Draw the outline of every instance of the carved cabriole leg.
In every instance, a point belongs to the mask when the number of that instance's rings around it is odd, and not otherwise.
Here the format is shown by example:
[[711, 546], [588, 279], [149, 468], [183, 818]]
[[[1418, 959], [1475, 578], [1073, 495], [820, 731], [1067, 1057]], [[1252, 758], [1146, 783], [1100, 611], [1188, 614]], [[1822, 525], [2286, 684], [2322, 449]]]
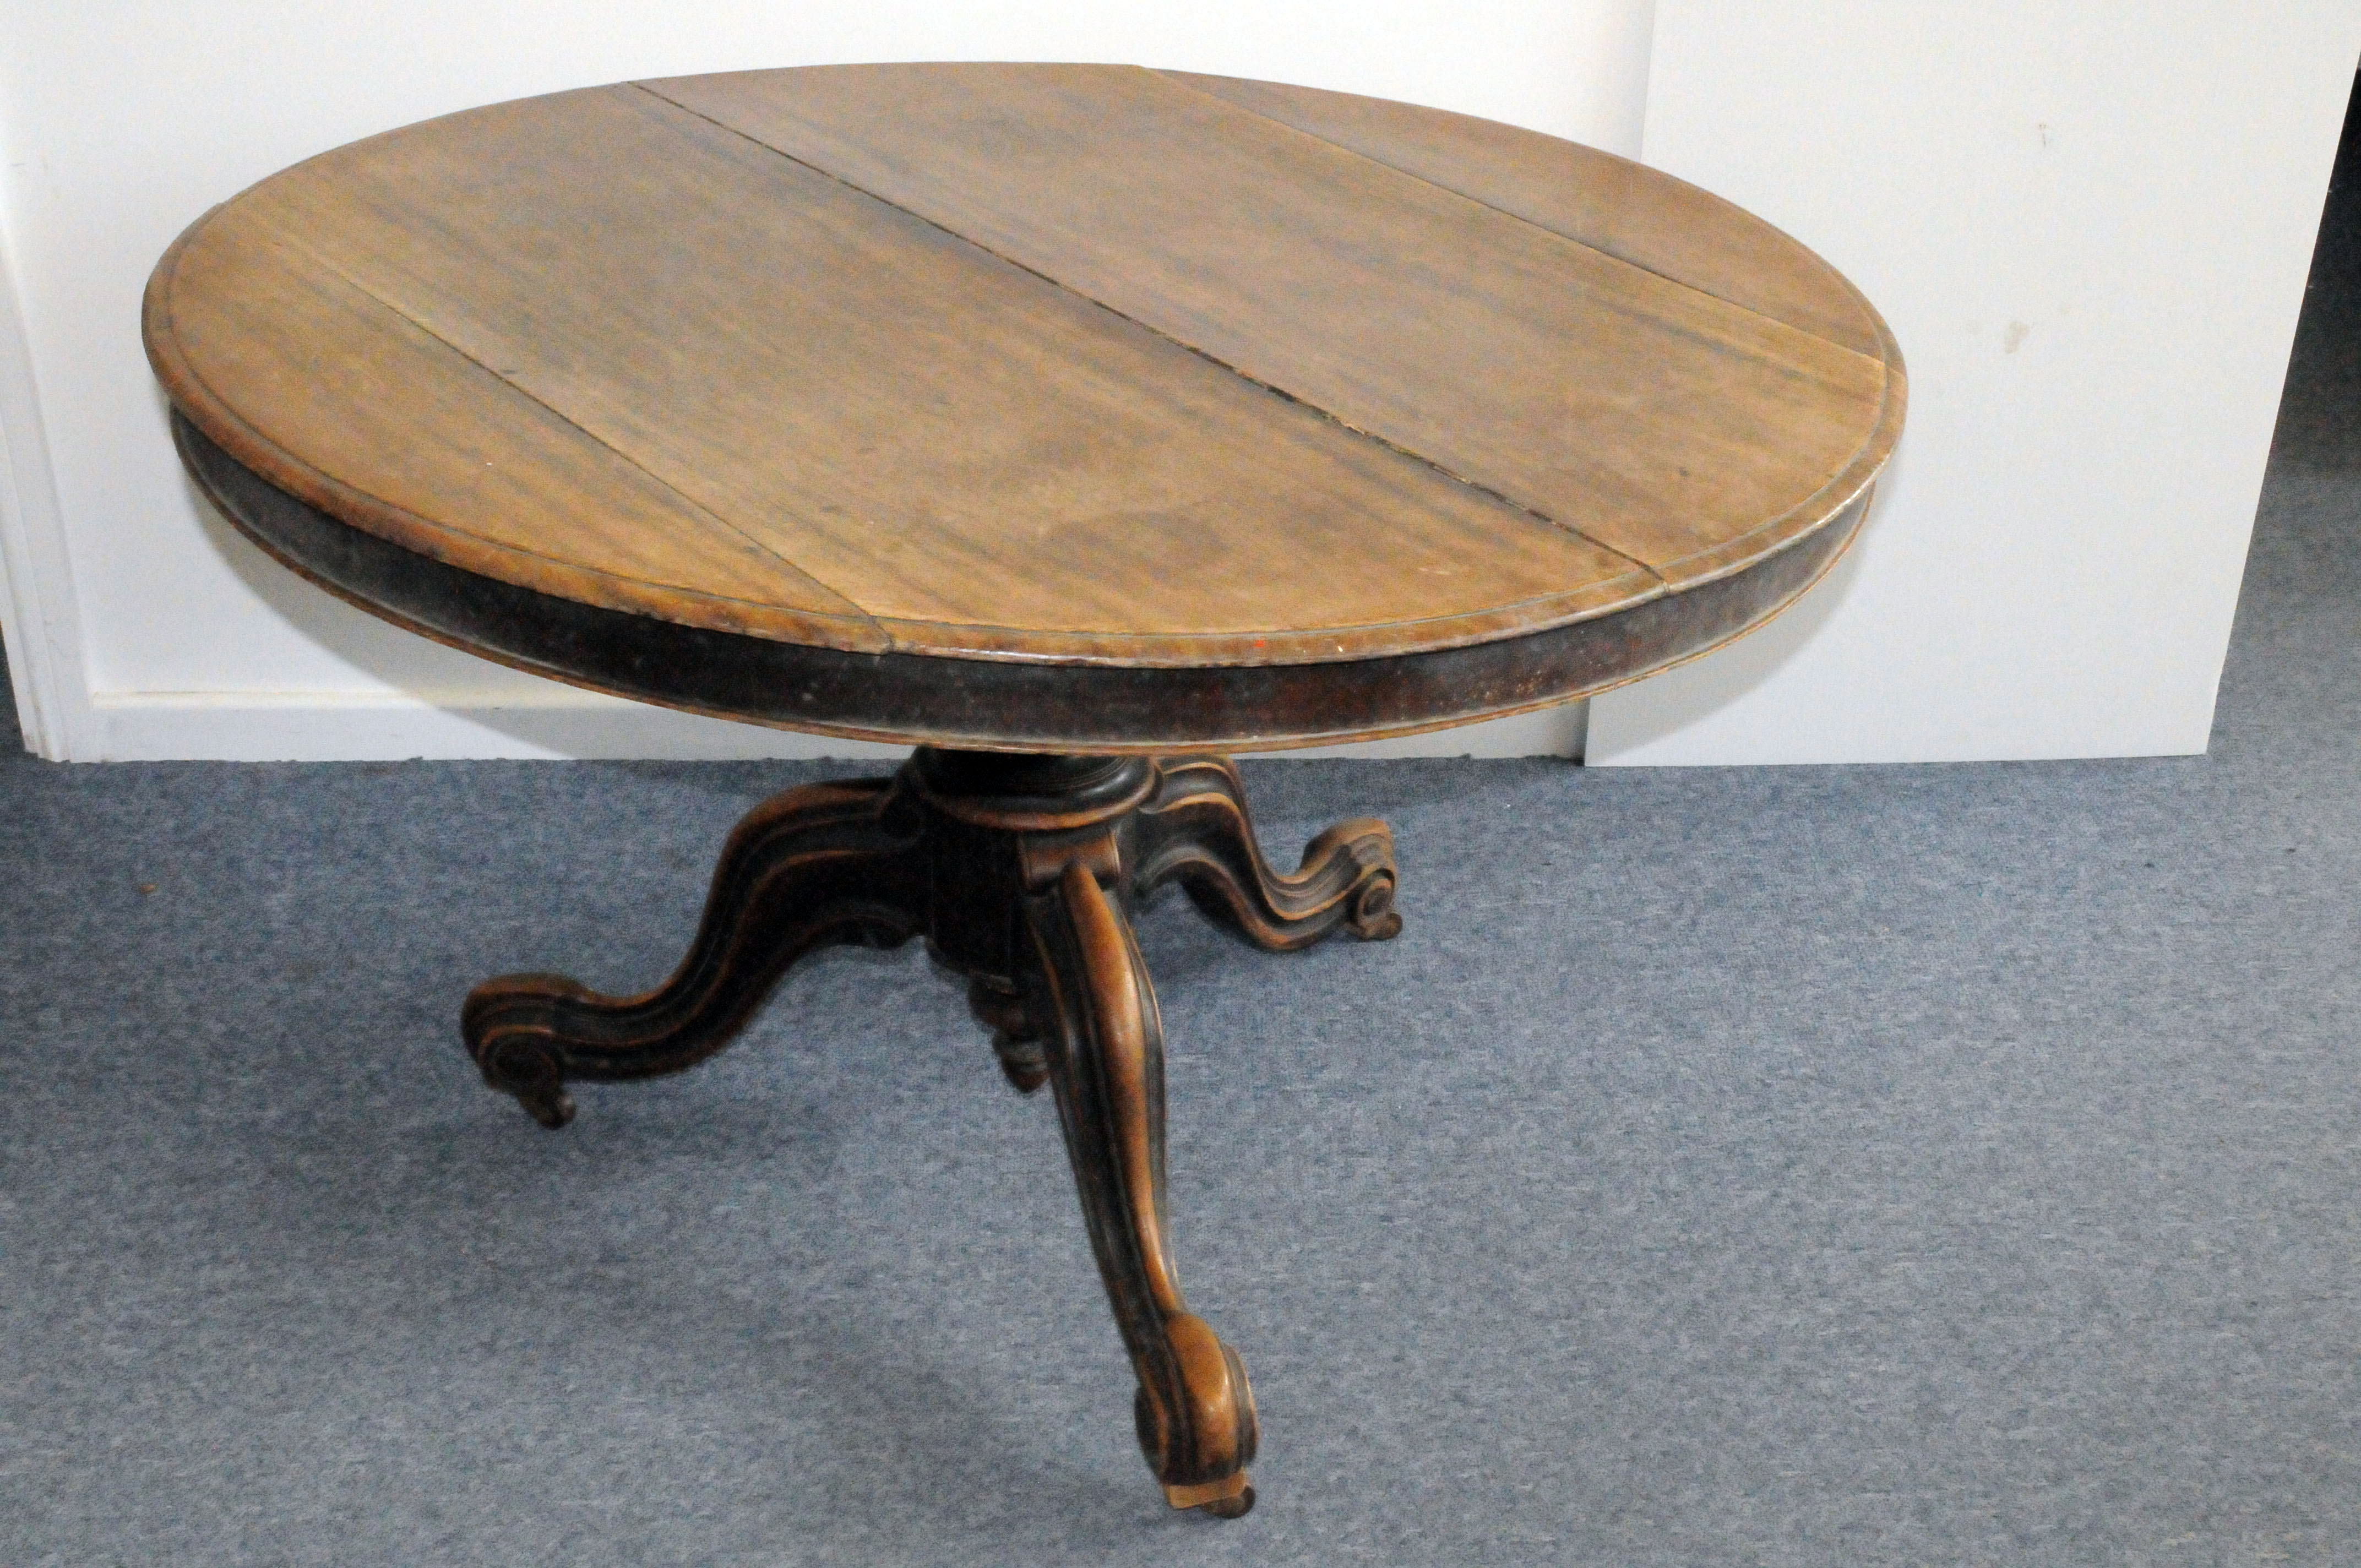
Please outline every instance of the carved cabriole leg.
[[1266, 948], [1300, 948], [1342, 927], [1371, 939], [1397, 933], [1391, 838], [1382, 822], [1355, 819], [1321, 833], [1292, 876], [1274, 873], [1257, 850], [1236, 773], [1224, 760], [1010, 756], [921, 749], [894, 780], [790, 790], [750, 813], [725, 846], [699, 932], [678, 970], [661, 988], [636, 997], [602, 997], [561, 976], [511, 975], [477, 987], [463, 1010], [466, 1038], [485, 1076], [553, 1128], [572, 1116], [567, 1080], [640, 1078], [685, 1069], [723, 1047], [796, 957], [831, 941], [894, 945], [922, 932], [938, 959], [968, 978], [972, 1008], [993, 1030], [1003, 1070], [1020, 1090], [1052, 1083], [1086, 1222], [1115, 1319], [1139, 1380], [1134, 1409], [1140, 1443], [1171, 1505], [1235, 1518], [1255, 1499], [1246, 1471], [1259, 1436], [1251, 1390], [1240, 1359], [1183, 1302], [1166, 1238], [1162, 1039], [1156, 999], [1125, 912], [1130, 899], [1164, 880], [1180, 880], [1201, 905]]
[[561, 975], [530, 974], [500, 977], [477, 987], [464, 1003], [462, 1028], [471, 1053], [491, 1085], [514, 1094], [543, 1126], [562, 1127], [575, 1112], [566, 1081], [629, 1080], [678, 1071], [726, 1046], [792, 962], [813, 948], [837, 942], [895, 946], [924, 929], [926, 883], [917, 821], [884, 780], [795, 788], [765, 802], [739, 823], [723, 850], [698, 931], [685, 960], [664, 985], [636, 997], [602, 996]]
[[1257, 847], [1238, 774], [1225, 757], [1190, 757], [1161, 760], [1158, 787], [1135, 817], [1137, 846], [1132, 880], [1142, 894], [1167, 880], [1179, 880], [1201, 909], [1268, 950], [1292, 950], [1316, 943], [1341, 927], [1365, 940], [1387, 939], [1400, 933], [1401, 921], [1394, 907], [1396, 871], [1390, 830], [1382, 821], [1361, 817], [1335, 824], [1311, 840], [1295, 874], [1283, 876], [1271, 870]]
[[1252, 1506], [1254, 1495], [1245, 1466], [1255, 1455], [1258, 1429], [1250, 1388], [1242, 1363], [1202, 1320], [1186, 1311], [1166, 1241], [1161, 1027], [1155, 998], [1127, 921], [1085, 856], [1066, 860], [1053, 883], [1027, 896], [1025, 912], [1039, 965], [1035, 974], [1051, 1080], [1091, 1237], [1117, 1323], [1139, 1378], [1135, 1414], [1140, 1443], [1171, 1505], [1235, 1518]]
[[1158, 788], [1158, 766], [1143, 759], [1015, 757], [921, 751], [903, 775], [928, 815], [930, 947], [939, 960], [970, 977], [971, 1007], [993, 1028], [1004, 1071], [1020, 1089], [1052, 1082], [1088, 1230], [1116, 1321], [1140, 1381], [1135, 1409], [1139, 1440], [1170, 1504], [1233, 1518], [1246, 1512], [1254, 1495], [1245, 1472], [1258, 1433], [1244, 1366], [1182, 1303], [1165, 1242], [1161, 1036], [1155, 998], [1125, 916], [1139, 810]]

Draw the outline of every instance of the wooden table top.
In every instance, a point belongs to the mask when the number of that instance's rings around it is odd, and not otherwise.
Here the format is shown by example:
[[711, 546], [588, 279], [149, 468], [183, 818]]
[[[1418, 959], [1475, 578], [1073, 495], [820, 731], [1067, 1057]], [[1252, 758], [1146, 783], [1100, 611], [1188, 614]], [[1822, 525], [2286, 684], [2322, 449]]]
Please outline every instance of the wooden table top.
[[[1326, 92], [1120, 66], [913, 65], [813, 68], [642, 82], [503, 104], [394, 131], [301, 163], [205, 214], [167, 253], [149, 283], [144, 333], [192, 468], [237, 522], [299, 570], [419, 630], [548, 674], [756, 721], [908, 740], [1084, 750], [1290, 744], [1449, 724], [1580, 695], [1724, 641], [1800, 594], [1849, 539], [1902, 424], [1905, 381], [1891, 334], [1855, 289], [1803, 247], [1720, 200], [1626, 160], [1493, 122]], [[764, 696], [763, 680], [828, 685], [820, 696]]]

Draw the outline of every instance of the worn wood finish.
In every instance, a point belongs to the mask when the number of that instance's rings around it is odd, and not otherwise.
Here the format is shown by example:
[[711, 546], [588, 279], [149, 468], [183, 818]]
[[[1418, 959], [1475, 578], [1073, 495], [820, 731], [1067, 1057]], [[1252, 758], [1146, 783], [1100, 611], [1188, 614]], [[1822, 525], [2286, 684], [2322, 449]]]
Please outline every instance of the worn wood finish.
[[[146, 302], [149, 355], [181, 416], [251, 475], [351, 529], [464, 573], [591, 609], [810, 650], [1023, 666], [1047, 692], [1083, 669], [1229, 671], [1397, 660], [1606, 621], [1763, 563], [1846, 520], [1891, 448], [1904, 403], [1899, 358], [1873, 313], [1817, 258], [1744, 214], [1636, 165], [1464, 117], [1295, 90], [1111, 67], [827, 67], [621, 85], [497, 105], [374, 137], [279, 174], [198, 221], [159, 265]], [[1511, 705], [1361, 711], [1333, 726], [1259, 724], [1242, 713], [1184, 742], [1249, 747], [1460, 722]], [[1154, 743], [1117, 733], [1005, 734], [776, 710], [744, 717], [921, 740], [1035, 747]], [[1559, 701], [1644, 671], [1594, 660], [1532, 671], [1519, 702]], [[593, 663], [554, 672], [611, 690], [732, 712], [694, 692], [648, 691]]]
[[1184, 748], [1284, 747], [1455, 725], [1550, 705], [1569, 690], [1598, 690], [1706, 652], [1757, 625], [1813, 586], [1854, 537], [1868, 507], [1865, 493], [1825, 527], [1742, 572], [1607, 619], [1584, 620], [1521, 637], [1356, 663], [1144, 668], [857, 652], [691, 627], [521, 588], [394, 545], [271, 487], [176, 415], [174, 433], [191, 473], [238, 529], [280, 560], [340, 597], [420, 633], [534, 673], [691, 711], [855, 738], [895, 741], [922, 734], [948, 745], [1021, 751], [1158, 752]]
[[568, 1081], [628, 1080], [680, 1071], [725, 1047], [795, 960], [829, 941], [894, 945], [923, 933], [936, 959], [967, 978], [1009, 1079], [1024, 1091], [1052, 1083], [1087, 1224], [1117, 1324], [1139, 1377], [1135, 1418], [1143, 1451], [1173, 1505], [1235, 1518], [1254, 1501], [1247, 1471], [1259, 1433], [1244, 1364], [1184, 1302], [1166, 1234], [1162, 1032], [1154, 992], [1125, 910], [1164, 881], [1180, 881], [1212, 916], [1268, 949], [1296, 949], [1343, 928], [1367, 940], [1398, 934], [1392, 840], [1383, 823], [1355, 819], [1315, 837], [1294, 874], [1274, 873], [1257, 850], [1235, 770], [1223, 758], [1128, 759], [921, 751], [894, 779], [792, 789], [754, 809], [729, 838], [691, 950], [666, 983], [640, 996], [603, 997], [560, 975], [512, 974], [479, 985], [463, 1008], [463, 1034], [486, 1079], [552, 1129], [573, 1118]]
[[647, 89], [938, 225], [1287, 395], [1647, 566], [1675, 589], [1823, 521], [1883, 460], [1876, 440], [1891, 391], [1885, 360], [1821, 338], [1156, 72], [1118, 67], [880, 65], [661, 80]]
[[1516, 126], [1387, 100], [1269, 82], [1169, 71], [1161, 75], [1547, 229], [1602, 253], [1881, 361], [1893, 358], [1891, 342], [1876, 313], [1839, 272], [1789, 236], [1709, 192], [1622, 158]]
[[[612, 606], [650, 586], [690, 587], [674, 620], [839, 646], [959, 653], [1049, 653], [1155, 663], [1339, 652], [1413, 615], [1449, 641], [1617, 606], [1660, 587], [1641, 567], [1286, 401], [1074, 294], [639, 89], [616, 88], [478, 111], [316, 159], [262, 185], [195, 228], [160, 272], [151, 334], [175, 400], [242, 462], [331, 512], [350, 502], [324, 475], [381, 502], [352, 521], [487, 574]], [[674, 517], [577, 510], [580, 486], [514, 518], [501, 475], [521, 445], [569, 472], [606, 460], [675, 500]], [[484, 428], [431, 495], [412, 480], [442, 443], [371, 463], [412, 397], [436, 410], [485, 402]], [[385, 402], [358, 430], [299, 367], [362, 327], [350, 318], [371, 308], [361, 370]], [[697, 543], [654, 583], [614, 563], [677, 532]], [[505, 530], [539, 538], [564, 578], [470, 544]], [[766, 575], [741, 571], [731, 545], [769, 557]], [[1263, 547], [1276, 523], [1289, 543], [1283, 555]], [[250, 320], [267, 298], [269, 332]]]

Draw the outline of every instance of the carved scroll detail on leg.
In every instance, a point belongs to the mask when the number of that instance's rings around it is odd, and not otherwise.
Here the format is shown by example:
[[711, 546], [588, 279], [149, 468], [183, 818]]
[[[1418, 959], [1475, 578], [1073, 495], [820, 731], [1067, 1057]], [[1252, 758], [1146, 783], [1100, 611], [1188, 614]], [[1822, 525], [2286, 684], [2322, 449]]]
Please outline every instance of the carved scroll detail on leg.
[[1312, 945], [1342, 926], [1365, 940], [1387, 939], [1398, 934], [1402, 923], [1393, 905], [1397, 875], [1390, 829], [1380, 820], [1358, 817], [1331, 827], [1310, 841], [1298, 872], [1283, 876], [1270, 867], [1257, 846], [1240, 778], [1226, 758], [1195, 757], [1162, 760], [1158, 791], [1137, 816], [1139, 847], [1135, 882], [1141, 891], [1177, 878], [1202, 909], [1265, 949], [1291, 950]]
[[1254, 1494], [1245, 1469], [1256, 1450], [1259, 1429], [1243, 1363], [1183, 1302], [1166, 1241], [1162, 1045], [1157, 1003], [1128, 923], [1089, 869], [1078, 861], [1068, 863], [1052, 889], [1028, 897], [1027, 914], [1038, 958], [1049, 1072], [1090, 1234], [1115, 1318], [1140, 1381], [1134, 1409], [1141, 1445], [1171, 1505], [1234, 1518], [1250, 1508]]
[[1018, 1091], [1031, 1095], [1042, 1086], [1049, 1075], [1046, 1049], [1027, 1008], [1022, 992], [994, 978], [978, 976], [971, 978], [969, 992], [970, 1008], [978, 1020], [993, 1030], [993, 1045], [1005, 1076]]
[[500, 977], [477, 987], [464, 1003], [461, 1027], [471, 1053], [491, 1085], [514, 1094], [543, 1126], [562, 1127], [574, 1113], [566, 1081], [628, 1080], [682, 1070], [725, 1047], [794, 960], [816, 948], [839, 942], [896, 946], [923, 927], [925, 880], [915, 835], [885, 825], [889, 784], [873, 781], [793, 789], [759, 806], [738, 825], [723, 850], [698, 930], [686, 957], [664, 984], [638, 996], [602, 996], [561, 975], [530, 974]]

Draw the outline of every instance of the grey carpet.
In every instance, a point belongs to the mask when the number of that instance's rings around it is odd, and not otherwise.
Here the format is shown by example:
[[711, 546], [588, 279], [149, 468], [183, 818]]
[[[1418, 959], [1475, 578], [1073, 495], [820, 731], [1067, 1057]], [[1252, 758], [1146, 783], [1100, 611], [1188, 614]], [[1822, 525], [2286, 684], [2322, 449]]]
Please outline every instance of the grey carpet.
[[1595, 773], [1542, 762], [1260, 763], [1248, 771], [1269, 840], [1292, 845], [1333, 816], [1381, 812], [1399, 831], [1409, 927], [1398, 942], [1276, 958], [1241, 949], [1170, 899], [1141, 918], [1171, 1038], [1173, 1223], [1191, 1299], [1249, 1358], [1266, 1420], [1258, 1509], [1230, 1525], [1167, 1512], [1132, 1448], [1128, 1373], [1099, 1296], [1048, 1102], [1005, 1090], [957, 993], [912, 949], [814, 960], [730, 1053], [677, 1080], [585, 1091], [575, 1127], [545, 1135], [476, 1080], [454, 1036], [457, 998], [487, 972], [555, 966], [617, 988], [657, 977], [686, 938], [710, 853], [737, 814], [814, 765], [49, 766], [0, 751], [0, 1563], [33, 1564], [2226, 1563], [2361, 1561], [2361, 809], [2360, 284], [2308, 315], [2209, 759], [2080, 764]]

